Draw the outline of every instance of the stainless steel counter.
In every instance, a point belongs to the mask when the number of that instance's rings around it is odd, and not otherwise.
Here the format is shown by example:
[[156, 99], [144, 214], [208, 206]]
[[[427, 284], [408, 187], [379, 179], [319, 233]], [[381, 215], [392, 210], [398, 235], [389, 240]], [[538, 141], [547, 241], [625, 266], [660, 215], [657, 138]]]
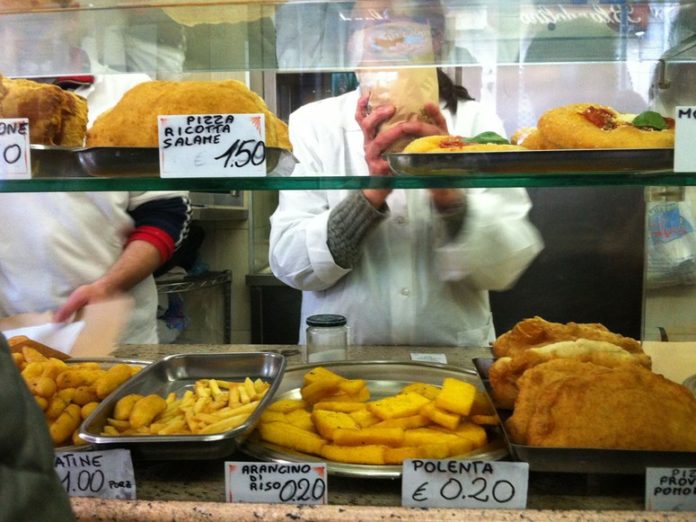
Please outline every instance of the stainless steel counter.
[[[358, 520], [384, 518], [395, 520], [434, 520], [466, 518], [472, 520], [666, 520], [674, 521], [693, 520], [693, 514], [644, 512], [644, 476], [530, 473], [527, 511], [425, 509], [400, 508], [401, 480], [377, 479], [360, 480], [331, 476], [328, 481], [329, 505], [312, 507], [273, 505], [225, 504], [223, 460], [203, 461], [134, 461], [138, 501], [105, 501], [83, 498], [73, 498], [73, 506], [79, 520], [192, 520], [259, 520], [291, 519], [296, 520]], [[473, 369], [471, 358], [490, 355], [486, 349], [389, 347], [349, 347], [348, 360], [409, 360], [412, 353], [445, 354], [449, 365]], [[286, 352], [299, 349], [293, 345], [124, 345], [112, 353], [118, 357], [154, 360], [173, 353], [258, 351], [263, 350]], [[223, 459], [229, 461], [248, 461], [256, 460], [240, 452]], [[293, 355], [288, 358], [289, 365], [301, 363], [299, 355]]]

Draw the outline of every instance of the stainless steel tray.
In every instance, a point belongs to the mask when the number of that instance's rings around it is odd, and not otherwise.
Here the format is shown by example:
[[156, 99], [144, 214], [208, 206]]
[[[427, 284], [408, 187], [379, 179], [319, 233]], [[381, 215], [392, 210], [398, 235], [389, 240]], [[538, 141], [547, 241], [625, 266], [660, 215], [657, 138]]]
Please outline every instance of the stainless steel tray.
[[[149, 459], [176, 460], [221, 458], [235, 451], [239, 445], [253, 430], [262, 412], [274, 396], [282, 379], [287, 360], [281, 355], [263, 352], [243, 353], [183, 354], [169, 356], [154, 363], [139, 373], [104, 400], [84, 422], [80, 429], [80, 436], [100, 449], [119, 447], [129, 448], [134, 456]], [[247, 377], [253, 379], [260, 378], [270, 383], [270, 388], [256, 409], [242, 425], [226, 432], [207, 435], [113, 436], [102, 435], [102, 430], [116, 403], [120, 398], [131, 393], [148, 394], [158, 394], [164, 397], [171, 392], [181, 395], [186, 389], [192, 388], [196, 380], [210, 378], [239, 381]]]
[[[71, 148], [36, 145], [31, 145], [32, 169], [33, 178], [79, 177], [159, 178], [159, 149], [147, 147], [103, 147]], [[267, 147], [266, 152], [267, 176], [287, 176], [291, 174], [297, 161], [289, 150]]]
[[[325, 367], [349, 379], [365, 379], [373, 399], [395, 394], [408, 384], [416, 381], [440, 385], [445, 377], [451, 377], [466, 381], [480, 388], [481, 384], [474, 371], [432, 363], [379, 361], [347, 361], [321, 364]], [[241, 450], [253, 457], [266, 461], [279, 462], [325, 462], [316, 456], [294, 451], [263, 441], [254, 432], [242, 446]], [[328, 473], [337, 476], [371, 478], [399, 478], [403, 467], [395, 465], [360, 465], [326, 461]], [[317, 365], [294, 366], [286, 371], [283, 381], [276, 394], [276, 399], [287, 398], [300, 398], [300, 390], [305, 372]], [[498, 430], [494, 430], [494, 438], [488, 445], [459, 458], [481, 460], [499, 460], [508, 455], [504, 440]]]
[[[660, 451], [617, 449], [579, 448], [549, 448], [516, 444], [511, 442], [503, 424], [503, 433], [513, 459], [529, 463], [530, 471], [580, 473], [609, 474], [644, 474], [647, 467], [696, 467], [696, 452]], [[489, 358], [474, 358], [474, 364], [489, 394], [491, 390], [488, 375], [488, 370], [495, 359]], [[503, 422], [512, 414], [512, 410], [498, 409], [498, 414]]]
[[501, 174], [523, 174], [527, 176], [542, 176], [551, 174], [574, 173], [610, 173], [631, 172], [652, 173], [671, 170], [673, 166], [674, 149], [569, 149], [567, 150], [543, 150], [454, 153], [394, 153], [388, 155], [388, 161], [391, 168], [396, 174], [413, 176], [434, 175], [460, 175], [480, 173]]

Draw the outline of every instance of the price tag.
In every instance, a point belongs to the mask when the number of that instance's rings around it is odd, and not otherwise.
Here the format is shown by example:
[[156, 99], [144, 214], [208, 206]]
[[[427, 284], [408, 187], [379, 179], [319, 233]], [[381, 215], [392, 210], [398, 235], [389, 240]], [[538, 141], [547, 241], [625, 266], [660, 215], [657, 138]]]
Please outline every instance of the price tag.
[[226, 462], [225, 482], [226, 492], [227, 502], [269, 503], [282, 503], [311, 505], [326, 504], [327, 494], [327, 476], [325, 463], [264, 463], [242, 462]]
[[130, 451], [122, 449], [115, 450], [80, 452], [55, 452], [54, 467], [65, 490], [70, 496], [136, 500], [136, 488]]
[[404, 460], [402, 482], [402, 506], [409, 507], [525, 509], [527, 498], [529, 465], [525, 463], [443, 460], [415, 460]]
[[216, 114], [214, 115], [162, 115], [158, 117], [159, 137], [160, 172], [161, 178], [220, 177], [258, 177], [266, 175], [265, 114]]
[[12, 119], [0, 119], [0, 179], [31, 179], [31, 174], [30, 145], [29, 130], [29, 122], [27, 118], [14, 118]]
[[681, 106], [675, 108], [675, 139], [674, 172], [692, 173], [696, 173], [696, 152], [694, 149], [694, 143], [696, 143], [696, 106]]
[[447, 364], [447, 359], [446, 355], [441, 353], [437, 354], [419, 353], [411, 353], [410, 356], [413, 361]]
[[645, 500], [646, 510], [663, 511], [696, 511], [696, 469], [690, 468], [646, 468], [646, 487]]

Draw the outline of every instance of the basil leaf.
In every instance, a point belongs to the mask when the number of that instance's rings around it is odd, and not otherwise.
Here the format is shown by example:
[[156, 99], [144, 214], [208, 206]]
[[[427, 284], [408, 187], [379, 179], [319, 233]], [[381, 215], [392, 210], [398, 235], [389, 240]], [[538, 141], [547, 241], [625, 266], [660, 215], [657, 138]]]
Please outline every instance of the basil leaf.
[[658, 130], [662, 130], [668, 127], [666, 120], [659, 113], [652, 111], [645, 111], [636, 116], [632, 122], [633, 125], [639, 127], [647, 127], [652, 128]]
[[509, 144], [509, 141], [501, 136], [494, 132], [487, 131], [479, 134], [471, 138], [468, 137], [466, 141], [471, 142], [482, 144], [489, 144], [487, 143], [496, 144]]

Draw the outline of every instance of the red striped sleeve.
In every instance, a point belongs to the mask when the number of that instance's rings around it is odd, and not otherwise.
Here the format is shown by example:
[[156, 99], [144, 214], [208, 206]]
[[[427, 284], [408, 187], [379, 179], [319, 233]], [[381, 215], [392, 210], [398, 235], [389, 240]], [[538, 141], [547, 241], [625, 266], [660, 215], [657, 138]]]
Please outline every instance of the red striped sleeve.
[[173, 254], [175, 250], [175, 243], [172, 237], [162, 229], [152, 226], [143, 225], [135, 228], [129, 236], [126, 244], [127, 244], [135, 240], [140, 240], [145, 241], [153, 245], [160, 253], [161, 262], [167, 261]]

